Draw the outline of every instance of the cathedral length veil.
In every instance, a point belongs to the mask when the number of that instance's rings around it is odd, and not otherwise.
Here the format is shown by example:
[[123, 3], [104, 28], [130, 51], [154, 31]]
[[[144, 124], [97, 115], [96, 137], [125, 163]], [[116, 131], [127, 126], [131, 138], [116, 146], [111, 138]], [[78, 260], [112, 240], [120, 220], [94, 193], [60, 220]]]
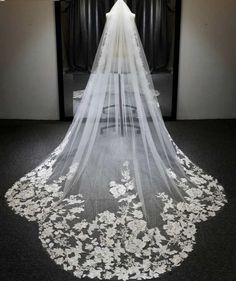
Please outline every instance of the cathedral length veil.
[[148, 67], [135, 23], [135, 15], [131, 13], [125, 2], [118, 0], [109, 13], [91, 74], [80, 105], [72, 123], [63, 141], [42, 164], [24, 176], [5, 194], [9, 205], [17, 213], [31, 221], [37, 221], [39, 225], [39, 236], [43, 246], [55, 262], [78, 277], [86, 277], [104, 279], [139, 279], [155, 278], [177, 266], [189, 255], [195, 243], [196, 223], [213, 216], [226, 203], [223, 188], [218, 181], [191, 162], [172, 140], [164, 125]]

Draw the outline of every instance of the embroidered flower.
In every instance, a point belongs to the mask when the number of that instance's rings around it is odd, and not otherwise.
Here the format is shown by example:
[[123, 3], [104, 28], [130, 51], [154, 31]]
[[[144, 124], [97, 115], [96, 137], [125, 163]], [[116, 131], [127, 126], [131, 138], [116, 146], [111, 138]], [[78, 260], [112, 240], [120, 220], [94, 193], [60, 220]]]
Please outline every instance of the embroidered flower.
[[95, 264], [100, 263], [102, 262], [106, 264], [110, 264], [113, 260], [113, 253], [109, 248], [105, 247], [102, 248], [98, 246], [96, 247], [95, 247], [94, 251], [91, 252], [91, 254], [94, 258]]
[[88, 277], [91, 278], [96, 278], [100, 279], [101, 277], [101, 270], [93, 268], [90, 268], [89, 270]]
[[203, 193], [202, 190], [195, 188], [191, 188], [190, 190], [189, 188], [186, 192], [189, 196], [194, 198], [199, 197], [201, 197]]
[[188, 227], [184, 229], [183, 234], [188, 238], [194, 237], [195, 233], [196, 233], [196, 229], [195, 225], [189, 225]]
[[165, 273], [166, 271], [167, 266], [164, 262], [160, 262], [154, 265], [155, 271], [156, 272], [159, 274]]
[[171, 262], [175, 265], [173, 266], [179, 266], [182, 260], [183, 259], [179, 256], [181, 255], [174, 255], [172, 259], [171, 258]]
[[74, 176], [76, 173], [78, 169], [79, 164], [76, 162], [72, 164], [69, 169], [69, 173], [67, 175], [67, 179], [71, 180]]
[[107, 237], [112, 237], [116, 234], [116, 230], [113, 226], [112, 228], [108, 228], [106, 229], [106, 233]]
[[126, 193], [126, 189], [124, 185], [115, 183], [116, 182], [110, 182], [110, 191], [115, 198], [117, 198], [125, 194]]
[[107, 224], [113, 224], [116, 219], [115, 215], [113, 215], [115, 214], [108, 211], [104, 211], [104, 212], [99, 214], [98, 216], [98, 220], [101, 222], [103, 222]]
[[192, 177], [190, 177], [190, 180], [197, 185], [205, 184], [206, 182], [207, 181], [203, 179], [203, 178], [196, 175]]
[[133, 216], [134, 217], [139, 219], [143, 218], [143, 212], [139, 210], [134, 210], [132, 214]]
[[177, 177], [175, 173], [170, 169], [167, 169], [167, 172], [170, 177], [174, 179], [178, 178]]
[[168, 235], [173, 236], [180, 234], [180, 233], [182, 229], [182, 228], [179, 222], [174, 222], [168, 221], [168, 223], [162, 227], [164, 228], [162, 229], [165, 229]]
[[146, 243], [139, 239], [135, 238], [131, 236], [131, 238], [125, 242], [125, 247], [128, 252], [134, 253], [138, 256], [140, 256], [140, 254], [141, 250], [145, 247]]
[[50, 185], [45, 185], [45, 190], [50, 193], [53, 192], [57, 192], [61, 189], [60, 188], [57, 184], [52, 184]]
[[146, 227], [147, 223], [143, 220], [134, 219], [134, 220], [129, 222], [127, 226], [128, 226], [133, 233], [136, 234], [140, 232], [144, 231], [144, 230]]
[[131, 180], [126, 183], [125, 184], [126, 189], [131, 191], [135, 188], [135, 184], [134, 180]]

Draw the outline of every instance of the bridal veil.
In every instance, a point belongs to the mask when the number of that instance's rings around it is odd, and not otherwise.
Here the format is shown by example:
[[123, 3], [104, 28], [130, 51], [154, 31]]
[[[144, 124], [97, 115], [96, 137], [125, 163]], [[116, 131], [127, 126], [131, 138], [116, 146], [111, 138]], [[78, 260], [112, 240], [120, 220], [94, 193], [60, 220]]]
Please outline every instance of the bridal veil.
[[43, 246], [55, 262], [78, 277], [86, 277], [104, 279], [145, 279], [154, 278], [180, 264], [191, 252], [195, 243], [196, 223], [213, 216], [226, 202], [222, 186], [215, 179], [193, 163], [176, 145], [171, 138], [164, 124], [148, 66], [135, 23], [135, 18], [124, 1], [118, 0], [107, 15], [106, 23], [89, 80], [73, 121], [63, 141], [43, 163], [20, 179], [6, 194], [8, 204], [17, 213], [31, 221], [37, 221], [39, 225], [39, 236]]

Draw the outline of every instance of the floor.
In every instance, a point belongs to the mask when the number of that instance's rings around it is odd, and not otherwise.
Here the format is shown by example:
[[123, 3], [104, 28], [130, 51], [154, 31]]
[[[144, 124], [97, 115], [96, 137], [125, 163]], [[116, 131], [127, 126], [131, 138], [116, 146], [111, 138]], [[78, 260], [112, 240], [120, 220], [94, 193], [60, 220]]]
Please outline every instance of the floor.
[[[197, 164], [214, 176], [224, 185], [229, 202], [217, 216], [204, 223], [198, 224], [197, 243], [194, 250], [181, 266], [159, 278], [158, 281], [236, 281], [236, 219], [236, 171], [236, 120], [210, 120], [208, 121], [188, 121], [166, 122], [167, 128], [179, 147]], [[0, 120], [0, 252], [0, 281], [74, 281], [78, 280], [69, 273], [64, 271], [51, 260], [43, 249], [37, 235], [38, 231], [37, 224], [29, 222], [13, 213], [7, 206], [4, 199], [4, 195], [7, 190], [15, 181], [42, 161], [62, 139], [70, 123], [65, 122], [47, 121], [14, 121]]]
[[[173, 75], [170, 73], [160, 73], [158, 74], [152, 74], [152, 77], [155, 89], [157, 89], [160, 93], [158, 99], [163, 116], [170, 117], [172, 112], [172, 95]], [[67, 117], [73, 117], [73, 91], [86, 89], [85, 88], [90, 74], [82, 73], [64, 73], [64, 93], [65, 115]]]

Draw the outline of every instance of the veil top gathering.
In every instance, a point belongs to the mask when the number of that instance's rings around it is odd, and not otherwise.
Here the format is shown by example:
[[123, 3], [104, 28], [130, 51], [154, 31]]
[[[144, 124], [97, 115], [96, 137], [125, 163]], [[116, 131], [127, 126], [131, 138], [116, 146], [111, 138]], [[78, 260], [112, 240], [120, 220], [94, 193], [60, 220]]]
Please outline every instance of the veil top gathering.
[[90, 77], [73, 121], [62, 143], [36, 168], [24, 176], [7, 191], [6, 198], [9, 205], [15, 212], [31, 221], [37, 221], [39, 225], [39, 237], [50, 256], [56, 263], [80, 278], [85, 277], [104, 279], [146, 279], [155, 278], [181, 264], [192, 250], [195, 243], [196, 223], [204, 221], [213, 216], [226, 202], [223, 187], [213, 178], [196, 165], [179, 149], [170, 136], [164, 124], [149, 69], [135, 23], [135, 17], [123, 0], [118, 0], [108, 14], [102, 37], [98, 49]]

